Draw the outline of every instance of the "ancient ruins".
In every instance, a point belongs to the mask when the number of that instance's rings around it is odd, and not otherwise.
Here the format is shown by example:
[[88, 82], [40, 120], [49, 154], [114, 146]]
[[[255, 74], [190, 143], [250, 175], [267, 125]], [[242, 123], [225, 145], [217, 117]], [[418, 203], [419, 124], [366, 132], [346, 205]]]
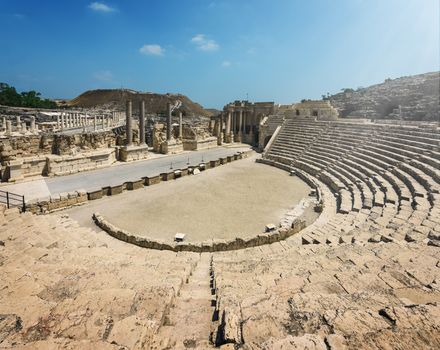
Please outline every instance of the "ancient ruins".
[[[0, 348], [35, 349], [332, 349], [440, 349], [440, 124], [432, 107], [436, 97], [411, 92], [406, 98], [400, 81], [391, 81], [382, 86], [284, 105], [268, 102], [232, 101], [215, 113], [200, 112], [181, 95], [165, 95], [155, 100], [137, 92], [99, 91], [100, 96], [111, 96], [112, 103], [93, 105], [90, 92], [77, 97], [72, 105], [49, 111], [0, 106]], [[438, 81], [439, 72], [411, 79], [418, 86]]]

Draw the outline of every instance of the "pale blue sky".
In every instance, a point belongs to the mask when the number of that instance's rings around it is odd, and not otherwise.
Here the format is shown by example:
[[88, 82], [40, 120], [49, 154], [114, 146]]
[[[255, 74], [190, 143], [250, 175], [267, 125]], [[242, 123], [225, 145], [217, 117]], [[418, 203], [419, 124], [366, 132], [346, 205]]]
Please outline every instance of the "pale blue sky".
[[183, 93], [206, 107], [221, 107], [231, 100], [248, 98], [254, 101], [272, 100], [279, 103], [290, 103], [306, 98], [319, 98], [327, 92], [334, 93], [345, 87], [355, 88], [382, 82], [384, 79], [439, 70], [439, 22], [440, 12], [438, 0], [222, 0], [215, 1], [191, 0], [112, 0], [106, 1], [60, 0], [0, 0], [0, 20], [2, 24], [0, 39], [0, 80], [15, 86], [20, 90], [36, 89], [51, 98], [72, 98], [88, 89], [125, 87], [143, 91]]

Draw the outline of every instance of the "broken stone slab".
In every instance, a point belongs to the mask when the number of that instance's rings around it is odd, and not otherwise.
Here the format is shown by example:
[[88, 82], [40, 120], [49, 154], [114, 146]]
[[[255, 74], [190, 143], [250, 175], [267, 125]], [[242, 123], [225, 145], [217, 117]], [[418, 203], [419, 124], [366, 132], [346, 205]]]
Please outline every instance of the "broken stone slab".
[[265, 227], [265, 232], [270, 232], [275, 230], [276, 228], [276, 226], [275, 225], [271, 223], [272, 224], [267, 224]]

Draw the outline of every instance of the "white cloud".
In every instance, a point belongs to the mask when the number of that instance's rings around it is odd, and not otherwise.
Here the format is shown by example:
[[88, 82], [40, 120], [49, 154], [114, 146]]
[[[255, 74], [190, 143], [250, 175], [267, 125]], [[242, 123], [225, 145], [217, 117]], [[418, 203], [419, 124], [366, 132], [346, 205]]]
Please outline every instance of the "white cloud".
[[26, 17], [24, 14], [18, 13], [14, 13], [12, 16], [16, 19], [22, 20], [23, 19]]
[[146, 44], [139, 49], [140, 53], [141, 53], [145, 55], [150, 55], [161, 56], [163, 55], [165, 50], [159, 45], [155, 44]]
[[100, 2], [91, 2], [88, 7], [92, 10], [97, 12], [106, 13], [114, 12], [117, 10], [114, 8], [109, 6], [104, 3]]
[[222, 62], [221, 65], [223, 67], [230, 67], [232, 64], [233, 63], [227, 60], [226, 60]]
[[104, 71], [95, 72], [93, 76], [94, 76], [95, 79], [104, 82], [109, 82], [113, 81], [113, 76], [112, 72], [108, 70], [104, 70]]
[[209, 39], [203, 34], [198, 34], [192, 38], [191, 42], [197, 46], [197, 48], [203, 51], [215, 51], [219, 49], [219, 46], [214, 39]]

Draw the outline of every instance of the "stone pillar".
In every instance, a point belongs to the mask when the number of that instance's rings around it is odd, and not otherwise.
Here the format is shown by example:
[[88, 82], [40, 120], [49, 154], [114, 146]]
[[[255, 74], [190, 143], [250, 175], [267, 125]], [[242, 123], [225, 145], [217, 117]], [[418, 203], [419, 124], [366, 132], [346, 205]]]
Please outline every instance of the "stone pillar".
[[143, 99], [141, 102], [140, 100], [139, 111], [139, 143], [140, 145], [144, 145], [145, 143], [145, 102]]
[[231, 141], [231, 112], [229, 111], [227, 111], [226, 117], [225, 126], [224, 140], [226, 143], [230, 143]]
[[167, 105], [167, 141], [171, 140], [171, 112], [171, 103], [168, 102]]
[[31, 116], [31, 120], [30, 129], [31, 132], [35, 132], [35, 125], [36, 127], [35, 117], [33, 116]]
[[59, 131], [60, 127], [60, 115], [57, 115], [56, 118], [56, 127]]
[[12, 122], [9, 120], [7, 120], [6, 123], [6, 134], [10, 135], [12, 131]]
[[22, 122], [21, 125], [21, 131], [22, 133], [26, 133], [27, 129], [26, 123], [24, 122]]
[[101, 117], [101, 129], [105, 129], [105, 117], [103, 114]]
[[183, 114], [180, 110], [179, 113], [179, 138], [183, 139]]
[[2, 120], [2, 128], [5, 132], [6, 130], [6, 117], [3, 117]]
[[243, 111], [243, 117], [242, 134], [245, 135], [246, 133], [246, 127], [248, 122], [247, 111]]
[[126, 105], [126, 146], [131, 146], [132, 144], [132, 102], [131, 100], [127, 100]]
[[243, 117], [243, 112], [240, 108], [239, 112], [238, 123], [238, 141], [241, 142], [242, 140], [242, 133]]
[[94, 115], [93, 122], [94, 127], [94, 131], [97, 131], [97, 117], [98, 116]]
[[218, 130], [218, 134], [217, 143], [219, 146], [222, 145], [223, 137], [223, 113], [221, 113], [219, 117]]
[[254, 145], [255, 143], [254, 137], [255, 119], [255, 111], [253, 111], [250, 115], [250, 121], [251, 119], [250, 126], [250, 133], [249, 131], [250, 138], [249, 136], [251, 145]]

